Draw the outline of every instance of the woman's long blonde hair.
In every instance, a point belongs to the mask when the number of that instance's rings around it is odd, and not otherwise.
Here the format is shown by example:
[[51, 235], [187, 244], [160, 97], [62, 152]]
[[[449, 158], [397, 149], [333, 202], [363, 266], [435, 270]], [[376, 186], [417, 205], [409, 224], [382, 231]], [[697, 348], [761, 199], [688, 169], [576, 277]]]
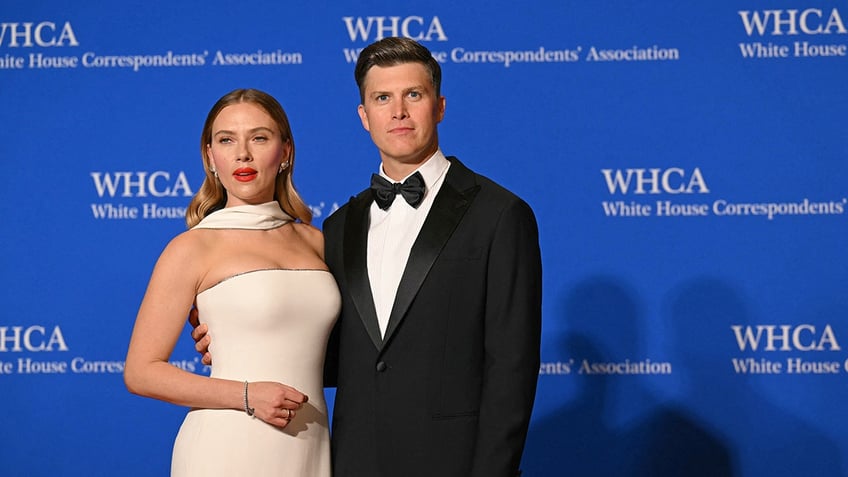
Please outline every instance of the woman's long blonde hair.
[[189, 228], [193, 227], [209, 214], [224, 207], [227, 201], [227, 192], [212, 171], [210, 160], [207, 153], [207, 147], [211, 144], [213, 122], [224, 108], [233, 104], [246, 103], [255, 104], [268, 113], [277, 125], [283, 142], [289, 141], [289, 156], [282, 161], [289, 164], [276, 178], [274, 197], [284, 211], [300, 222], [310, 223], [312, 218], [311, 211], [296, 191], [292, 178], [295, 161], [295, 149], [290, 124], [284, 109], [274, 97], [262, 91], [254, 89], [237, 89], [220, 98], [208, 113], [200, 139], [200, 146], [205, 174], [204, 182], [189, 204], [186, 214], [186, 222]]

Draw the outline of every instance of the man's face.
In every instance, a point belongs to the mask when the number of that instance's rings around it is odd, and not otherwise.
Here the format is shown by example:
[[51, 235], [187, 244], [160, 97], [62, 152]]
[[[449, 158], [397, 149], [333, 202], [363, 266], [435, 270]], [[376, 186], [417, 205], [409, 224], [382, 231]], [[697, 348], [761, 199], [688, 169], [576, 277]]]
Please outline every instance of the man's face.
[[443, 97], [437, 97], [433, 85], [425, 67], [419, 63], [407, 63], [388, 67], [371, 67], [365, 78], [365, 102], [359, 106], [358, 111], [363, 126], [370, 134], [381, 155], [385, 171], [391, 175], [393, 171], [410, 172], [433, 154], [438, 148], [437, 124], [442, 120], [445, 108], [445, 101]]

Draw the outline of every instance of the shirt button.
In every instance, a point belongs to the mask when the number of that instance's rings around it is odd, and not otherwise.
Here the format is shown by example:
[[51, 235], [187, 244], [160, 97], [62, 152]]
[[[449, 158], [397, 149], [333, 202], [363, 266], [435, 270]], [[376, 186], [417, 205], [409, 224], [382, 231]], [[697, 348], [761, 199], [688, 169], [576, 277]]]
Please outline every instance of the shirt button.
[[383, 372], [384, 371], [388, 368], [387, 364], [383, 361], [379, 361], [376, 366], [376, 370], [379, 372]]

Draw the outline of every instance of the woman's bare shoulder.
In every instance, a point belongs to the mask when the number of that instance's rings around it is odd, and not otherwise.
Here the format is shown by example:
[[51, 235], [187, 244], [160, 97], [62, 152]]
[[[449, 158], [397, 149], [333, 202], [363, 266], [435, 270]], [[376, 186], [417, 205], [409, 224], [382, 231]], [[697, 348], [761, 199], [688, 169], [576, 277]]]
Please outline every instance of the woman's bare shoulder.
[[324, 240], [323, 233], [317, 228], [311, 224], [299, 223], [293, 223], [294, 230], [317, 254], [323, 258], [324, 250]]

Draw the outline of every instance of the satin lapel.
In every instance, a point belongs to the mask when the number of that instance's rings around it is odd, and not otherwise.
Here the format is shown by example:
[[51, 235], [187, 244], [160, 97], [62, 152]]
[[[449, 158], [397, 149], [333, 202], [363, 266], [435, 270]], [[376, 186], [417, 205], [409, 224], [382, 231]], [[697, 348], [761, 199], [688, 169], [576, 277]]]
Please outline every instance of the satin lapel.
[[406, 314], [412, 302], [442, 249], [458, 225], [479, 189], [474, 179], [473, 173], [453, 157], [449, 157], [452, 163], [444, 183], [435, 199], [431, 209], [413, 246], [399, 285], [389, 320], [383, 344], [387, 343]]
[[361, 194], [350, 201], [345, 226], [343, 242], [344, 258], [344, 272], [350, 294], [358, 315], [377, 350], [382, 347], [382, 338], [380, 332], [367, 269], [367, 242], [369, 222], [369, 207], [372, 201], [368, 195]]

